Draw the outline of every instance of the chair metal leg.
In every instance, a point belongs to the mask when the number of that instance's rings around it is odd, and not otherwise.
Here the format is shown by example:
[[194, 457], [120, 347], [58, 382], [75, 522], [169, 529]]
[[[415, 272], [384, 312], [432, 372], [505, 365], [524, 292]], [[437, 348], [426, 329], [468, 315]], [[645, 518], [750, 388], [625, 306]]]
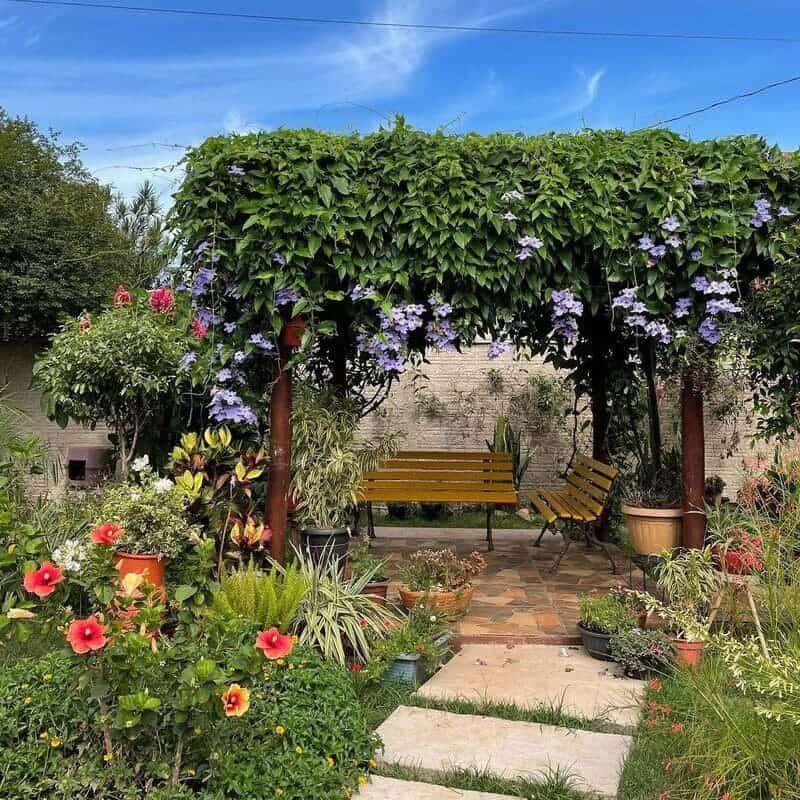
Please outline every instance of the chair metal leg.
[[493, 523], [495, 507], [494, 504], [487, 504], [486, 514], [487, 526], [487, 534], [486, 538], [488, 545], [488, 551], [492, 551], [494, 549], [493, 540]]
[[564, 545], [549, 569], [549, 573], [553, 574], [557, 573], [561, 562], [568, 550], [571, 543], [571, 534], [569, 525], [565, 524], [562, 534], [564, 538]]
[[375, 538], [375, 530], [372, 503], [368, 502], [366, 505], [367, 515], [368, 532], [368, 536], [371, 540]]
[[551, 524], [550, 522], [546, 522], [541, 531], [538, 537], [534, 543], [534, 547], [539, 547], [544, 536]]

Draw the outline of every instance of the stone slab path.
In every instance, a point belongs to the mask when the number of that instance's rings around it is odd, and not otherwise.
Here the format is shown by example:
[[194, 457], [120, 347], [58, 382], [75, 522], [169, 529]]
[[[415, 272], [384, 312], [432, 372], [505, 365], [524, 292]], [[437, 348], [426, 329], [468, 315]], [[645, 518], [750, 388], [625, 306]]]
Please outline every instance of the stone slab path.
[[358, 795], [359, 800], [514, 800], [507, 796], [481, 792], [458, 790], [425, 783], [406, 781], [374, 776], [371, 780], [369, 785], [361, 790]]
[[615, 797], [621, 767], [632, 741], [628, 736], [568, 729], [545, 725], [401, 706], [377, 730], [384, 744], [381, 758], [385, 762], [434, 771], [445, 771], [452, 768], [487, 770], [498, 777], [538, 779], [549, 769], [559, 768], [573, 775], [577, 788], [607, 797]]
[[643, 690], [642, 682], [622, 677], [617, 665], [592, 659], [582, 648], [545, 645], [464, 645], [449, 663], [420, 688], [418, 693], [424, 697], [443, 700], [461, 698], [477, 703], [487, 700], [512, 703], [525, 707], [548, 705], [560, 706], [565, 714], [591, 719], [604, 719], [619, 726], [634, 727], [638, 721]]

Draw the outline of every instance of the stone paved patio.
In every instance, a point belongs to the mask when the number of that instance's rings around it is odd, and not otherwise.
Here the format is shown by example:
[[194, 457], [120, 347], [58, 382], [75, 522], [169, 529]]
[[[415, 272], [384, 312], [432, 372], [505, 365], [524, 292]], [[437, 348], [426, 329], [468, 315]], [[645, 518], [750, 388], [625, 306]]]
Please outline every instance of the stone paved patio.
[[495, 530], [495, 551], [486, 553], [485, 532], [475, 529], [379, 527], [373, 545], [375, 554], [389, 560], [390, 596], [396, 597], [396, 587], [399, 581], [399, 565], [406, 556], [418, 549], [450, 547], [462, 555], [476, 549], [486, 554], [488, 569], [475, 581], [475, 596], [469, 612], [455, 627], [461, 642], [572, 643], [579, 641], [575, 627], [577, 620], [577, 594], [597, 588], [602, 590], [628, 580], [628, 561], [617, 548], [611, 549], [618, 568], [618, 575], [612, 574], [608, 561], [599, 549], [587, 549], [581, 541], [572, 544], [556, 575], [549, 574], [548, 568], [562, 545], [561, 537], [547, 533], [540, 548], [532, 547], [537, 532], [530, 530]]

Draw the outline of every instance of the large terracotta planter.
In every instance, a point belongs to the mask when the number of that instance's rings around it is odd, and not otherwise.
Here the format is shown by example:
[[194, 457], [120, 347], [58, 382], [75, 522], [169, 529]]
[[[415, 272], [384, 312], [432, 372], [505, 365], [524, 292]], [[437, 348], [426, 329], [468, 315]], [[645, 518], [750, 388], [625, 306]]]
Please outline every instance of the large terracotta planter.
[[444, 592], [430, 591], [426, 592], [414, 591], [403, 585], [399, 587], [399, 592], [401, 603], [406, 609], [411, 609], [421, 604], [432, 610], [452, 616], [460, 616], [466, 612], [474, 593], [474, 587], [469, 585], [457, 591], [448, 591]]
[[388, 590], [388, 581], [376, 581], [367, 584], [364, 588], [363, 594], [367, 596], [377, 605], [386, 607]]
[[659, 555], [665, 550], [671, 550], [678, 546], [680, 542], [683, 513], [681, 509], [652, 509], [623, 504], [622, 509], [630, 536], [632, 546], [635, 552], [642, 555]]
[[163, 598], [166, 599], [166, 589], [164, 576], [166, 563], [165, 559], [156, 554], [132, 554], [120, 551], [116, 553], [114, 559], [121, 579], [130, 574], [138, 574], [143, 575], [146, 581], [160, 589]]
[[675, 648], [675, 661], [678, 666], [697, 667], [701, 663], [704, 651], [705, 643], [702, 641], [689, 641], [677, 638], [673, 640]]

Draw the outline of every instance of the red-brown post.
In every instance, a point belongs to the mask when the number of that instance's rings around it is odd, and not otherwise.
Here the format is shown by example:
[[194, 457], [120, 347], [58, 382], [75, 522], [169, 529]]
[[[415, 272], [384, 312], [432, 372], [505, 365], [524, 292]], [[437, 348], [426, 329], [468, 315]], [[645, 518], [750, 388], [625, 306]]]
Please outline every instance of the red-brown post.
[[279, 338], [278, 368], [279, 374], [272, 390], [270, 412], [270, 461], [267, 500], [267, 520], [272, 532], [269, 546], [272, 558], [282, 564], [286, 560], [287, 511], [290, 480], [292, 379], [292, 372], [285, 367], [291, 356], [291, 348], [287, 340], [287, 329], [284, 328]]
[[704, 488], [705, 480], [705, 451], [703, 401], [703, 392], [691, 370], [686, 370], [683, 375], [681, 404], [682, 408], [682, 481], [683, 512], [682, 543], [684, 547], [703, 548], [705, 540]]

